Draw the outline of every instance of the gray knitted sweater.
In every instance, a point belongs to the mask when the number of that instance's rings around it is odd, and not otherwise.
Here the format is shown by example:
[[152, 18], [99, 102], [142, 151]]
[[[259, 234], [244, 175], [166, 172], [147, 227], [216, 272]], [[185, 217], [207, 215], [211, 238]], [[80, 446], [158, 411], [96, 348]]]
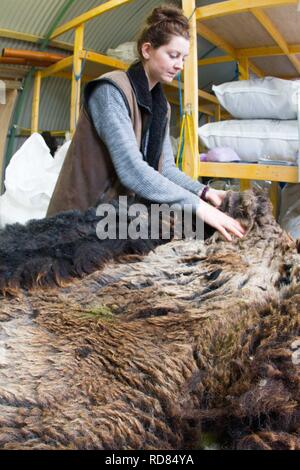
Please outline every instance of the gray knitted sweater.
[[205, 185], [193, 180], [177, 168], [175, 164], [168, 129], [165, 138], [163, 146], [163, 158], [162, 173], [158, 172], [145, 161], [138, 147], [128, 110], [120, 92], [113, 84], [103, 83], [93, 91], [88, 103], [89, 111], [98, 134], [107, 147], [120, 182], [127, 188], [131, 190], [141, 197], [157, 203], [178, 204], [182, 207], [188, 204], [195, 210], [200, 202], [198, 194]]

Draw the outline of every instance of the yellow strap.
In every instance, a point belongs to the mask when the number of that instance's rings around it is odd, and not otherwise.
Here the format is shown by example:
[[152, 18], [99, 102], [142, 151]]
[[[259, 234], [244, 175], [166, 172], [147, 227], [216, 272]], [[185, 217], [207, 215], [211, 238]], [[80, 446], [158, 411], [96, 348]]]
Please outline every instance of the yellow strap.
[[[185, 125], [186, 115], [184, 112], [183, 116], [181, 126], [179, 142], [177, 154], [176, 159], [176, 166], [179, 167], [179, 159], [181, 146], [183, 138], [183, 133]], [[184, 149], [183, 150], [184, 152]]]
[[193, 129], [193, 119], [192, 114], [184, 112], [181, 125], [179, 144], [176, 158], [176, 162], [177, 168], [179, 165], [179, 159], [181, 146], [183, 138], [183, 134], [184, 130], [186, 130], [185, 135], [185, 139], [182, 154], [182, 168], [184, 168], [185, 158], [185, 148], [187, 140], [188, 138], [191, 147], [193, 158], [195, 161], [195, 156], [192, 135], [194, 134]]
[[187, 127], [188, 131], [188, 135], [190, 142], [190, 144], [192, 152], [193, 157], [193, 161], [195, 161], [195, 155], [193, 143], [192, 136], [193, 131], [190, 129], [193, 129], [193, 118], [191, 114], [189, 116], [188, 114]]

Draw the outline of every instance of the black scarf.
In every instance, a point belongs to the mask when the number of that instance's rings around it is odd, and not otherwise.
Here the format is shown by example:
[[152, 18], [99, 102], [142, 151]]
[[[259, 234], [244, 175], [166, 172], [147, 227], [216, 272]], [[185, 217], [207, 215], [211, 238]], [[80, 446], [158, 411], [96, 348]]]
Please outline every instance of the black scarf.
[[[145, 161], [152, 167], [157, 170], [162, 150], [165, 133], [166, 129], [168, 108], [167, 101], [160, 83], [156, 84], [150, 92], [149, 87], [149, 83], [142, 64], [141, 62], [135, 62], [130, 67], [127, 72], [128, 77], [134, 90], [138, 105], [141, 110], [143, 126], [142, 129], [142, 139], [141, 148]], [[149, 129], [149, 138], [147, 148], [147, 152], [145, 152], [145, 140], [148, 129]]]

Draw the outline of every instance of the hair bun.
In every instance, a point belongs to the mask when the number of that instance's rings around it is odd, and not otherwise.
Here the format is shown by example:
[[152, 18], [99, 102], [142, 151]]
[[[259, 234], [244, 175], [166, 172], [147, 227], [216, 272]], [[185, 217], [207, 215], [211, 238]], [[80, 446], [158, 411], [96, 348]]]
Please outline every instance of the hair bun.
[[147, 18], [145, 27], [144, 27], [139, 36], [137, 42], [137, 47], [140, 59], [144, 60], [142, 49], [143, 43], [150, 43], [153, 48], [156, 49], [169, 43], [173, 36], [185, 37], [188, 41], [190, 37], [189, 32], [189, 19], [184, 15], [182, 10], [175, 6], [166, 4], [155, 8]]
[[151, 14], [147, 19], [147, 24], [150, 26], [154, 25], [158, 23], [171, 21], [174, 22], [182, 22], [182, 13], [177, 7], [170, 5], [165, 5], [158, 7], [154, 8], [154, 9]]

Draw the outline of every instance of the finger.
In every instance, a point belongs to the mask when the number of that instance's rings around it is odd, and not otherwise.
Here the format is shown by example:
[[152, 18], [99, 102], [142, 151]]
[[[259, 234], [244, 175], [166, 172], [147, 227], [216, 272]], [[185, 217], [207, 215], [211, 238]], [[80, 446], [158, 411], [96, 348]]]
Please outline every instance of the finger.
[[231, 230], [229, 231], [240, 238], [243, 238], [244, 234], [235, 227], [233, 226], [229, 227], [225, 227], [229, 230]]
[[232, 237], [231, 236], [223, 226], [219, 226], [218, 229], [218, 230], [224, 237], [227, 241], [232, 241]]
[[245, 234], [246, 231], [244, 227], [239, 223], [235, 221], [234, 227], [235, 225], [235, 227], [240, 233]]
[[245, 229], [243, 225], [238, 221], [234, 219], [233, 219], [235, 223], [239, 228], [240, 230], [245, 231]]
[[234, 219], [230, 218], [232, 217], [227, 217], [227, 218], [224, 225], [225, 228], [240, 238], [242, 238], [244, 234], [244, 230], [240, 224], [239, 223], [239, 222]]
[[237, 230], [243, 234], [245, 233], [245, 228], [236, 220], [230, 217], [227, 217], [230, 219], [231, 225], [235, 227]]

